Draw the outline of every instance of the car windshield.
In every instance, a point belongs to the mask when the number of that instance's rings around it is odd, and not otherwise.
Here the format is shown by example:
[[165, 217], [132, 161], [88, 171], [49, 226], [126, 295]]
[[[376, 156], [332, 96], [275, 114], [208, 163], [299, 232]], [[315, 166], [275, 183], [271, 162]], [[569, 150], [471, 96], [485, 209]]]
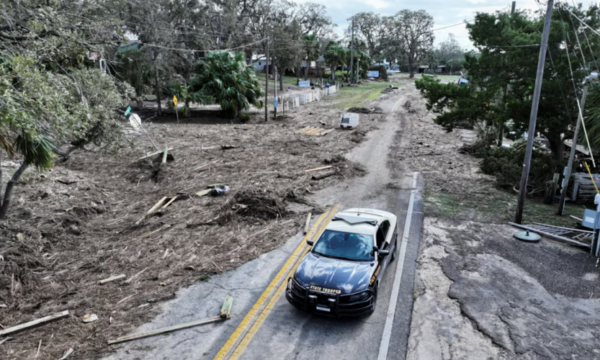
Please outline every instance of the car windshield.
[[369, 261], [373, 260], [373, 236], [369, 235], [358, 234], [329, 230], [325, 230], [314, 246], [313, 253], [327, 257], [358, 261]]

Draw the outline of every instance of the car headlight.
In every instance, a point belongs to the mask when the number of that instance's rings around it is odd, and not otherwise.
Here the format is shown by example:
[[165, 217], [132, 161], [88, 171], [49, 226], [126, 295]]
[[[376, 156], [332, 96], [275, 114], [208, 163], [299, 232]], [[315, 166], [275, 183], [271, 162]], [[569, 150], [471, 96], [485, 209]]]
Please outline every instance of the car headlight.
[[351, 295], [349, 298], [349, 302], [356, 302], [365, 300], [368, 298], [369, 294], [367, 291], [365, 291], [358, 294]]

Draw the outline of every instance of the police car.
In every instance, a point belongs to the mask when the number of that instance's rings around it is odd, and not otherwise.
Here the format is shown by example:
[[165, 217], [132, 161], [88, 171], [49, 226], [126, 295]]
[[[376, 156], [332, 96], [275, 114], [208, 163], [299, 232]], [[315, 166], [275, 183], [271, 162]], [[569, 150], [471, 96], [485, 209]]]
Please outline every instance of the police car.
[[339, 317], [369, 314], [375, 310], [378, 292], [382, 277], [388, 266], [395, 258], [398, 246], [397, 233], [397, 217], [389, 212], [370, 209], [347, 209], [336, 214], [317, 241], [307, 241], [312, 248], [302, 260], [293, 276], [288, 279], [286, 298], [293, 306], [312, 312]]

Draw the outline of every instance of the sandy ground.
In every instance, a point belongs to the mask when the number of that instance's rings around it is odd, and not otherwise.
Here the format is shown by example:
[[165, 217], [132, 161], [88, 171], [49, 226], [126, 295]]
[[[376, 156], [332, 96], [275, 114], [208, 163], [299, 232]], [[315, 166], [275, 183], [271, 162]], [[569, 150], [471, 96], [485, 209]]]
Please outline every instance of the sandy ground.
[[[302, 227], [307, 212], [319, 213], [323, 210], [308, 198], [309, 194], [345, 179], [364, 175], [364, 170], [342, 155], [364, 140], [367, 132], [378, 127], [384, 118], [381, 114], [362, 115], [361, 130], [345, 131], [336, 128], [341, 110], [335, 108], [335, 96], [287, 113], [284, 119], [263, 123], [259, 115], [248, 124], [235, 123], [203, 112], [197, 113], [177, 124], [173, 115], [154, 119], [145, 127], [159, 147], [171, 146], [173, 160], [162, 166], [158, 157], [137, 161], [155, 148], [141, 131], [127, 131], [128, 144], [116, 155], [90, 151], [77, 153], [50, 171], [26, 173], [15, 191], [14, 205], [8, 221], [0, 226], [0, 305], [0, 325], [6, 327], [36, 319], [63, 310], [71, 310], [69, 317], [13, 336], [0, 346], [0, 359], [33, 358], [40, 347], [38, 359], [57, 359], [67, 348], [74, 348], [78, 359], [92, 358], [107, 350], [106, 341], [129, 332], [156, 315], [158, 302], [173, 298], [178, 289], [236, 267], [279, 246]], [[224, 196], [195, 196], [210, 184], [226, 184], [232, 189]], [[315, 181], [312, 176], [323, 172], [305, 173], [306, 169], [332, 165], [333, 176]], [[324, 136], [300, 135], [297, 131], [308, 126], [335, 130]], [[176, 197], [173, 203], [149, 216], [143, 215], [165, 196], [169, 200]], [[125, 273], [125, 279], [99, 286], [98, 280]], [[95, 313], [100, 320], [84, 325], [82, 316]], [[15, 163], [5, 163], [3, 170], [14, 171]]]
[[415, 299], [407, 359], [600, 359], [600, 351], [596, 340], [600, 334], [598, 274], [594, 258], [582, 250], [545, 239], [536, 244], [522, 243], [512, 237], [516, 229], [504, 224], [514, 215], [515, 196], [498, 190], [494, 186], [494, 179], [478, 172], [478, 160], [458, 152], [463, 143], [460, 132], [447, 133], [432, 122], [433, 116], [427, 112], [422, 99], [416, 94], [411, 100], [413, 118], [411, 144], [397, 147], [391, 161], [409, 170], [422, 172], [425, 180], [425, 219], [415, 287]]

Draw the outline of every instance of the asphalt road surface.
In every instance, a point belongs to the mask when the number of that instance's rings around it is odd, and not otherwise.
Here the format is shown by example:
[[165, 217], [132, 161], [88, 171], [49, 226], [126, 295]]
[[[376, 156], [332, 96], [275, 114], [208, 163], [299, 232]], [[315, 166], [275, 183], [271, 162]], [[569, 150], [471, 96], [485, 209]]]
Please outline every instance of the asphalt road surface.
[[[142, 332], [217, 315], [226, 294], [234, 297], [232, 316], [230, 320], [184, 330], [120, 345], [108, 359], [336, 359], [405, 359], [412, 310], [415, 268], [423, 222], [421, 193], [422, 185], [419, 175], [389, 168], [388, 151], [393, 142], [398, 140], [396, 133], [410, 128], [401, 106], [406, 100], [401, 89], [398, 94], [390, 95], [376, 104], [384, 109], [384, 115], [376, 130], [369, 133], [367, 140], [346, 156], [351, 160], [363, 164], [368, 171], [366, 176], [349, 180], [315, 194], [312, 200], [333, 210], [354, 207], [375, 208], [392, 212], [398, 216], [398, 239], [402, 239], [397, 259], [388, 269], [379, 288], [377, 309], [372, 315], [354, 319], [336, 320], [303, 312], [290, 305], [282, 295], [288, 277], [301, 257], [308, 248], [305, 244], [306, 237], [299, 234], [290, 239], [285, 245], [250, 262], [233, 271], [212, 277], [209, 282], [199, 283], [179, 292], [177, 298], [163, 305], [161, 315], [135, 332]], [[317, 234], [328, 219], [325, 212], [320, 222], [314, 218], [312, 229], [308, 236]], [[401, 142], [408, 142], [403, 136]]]

